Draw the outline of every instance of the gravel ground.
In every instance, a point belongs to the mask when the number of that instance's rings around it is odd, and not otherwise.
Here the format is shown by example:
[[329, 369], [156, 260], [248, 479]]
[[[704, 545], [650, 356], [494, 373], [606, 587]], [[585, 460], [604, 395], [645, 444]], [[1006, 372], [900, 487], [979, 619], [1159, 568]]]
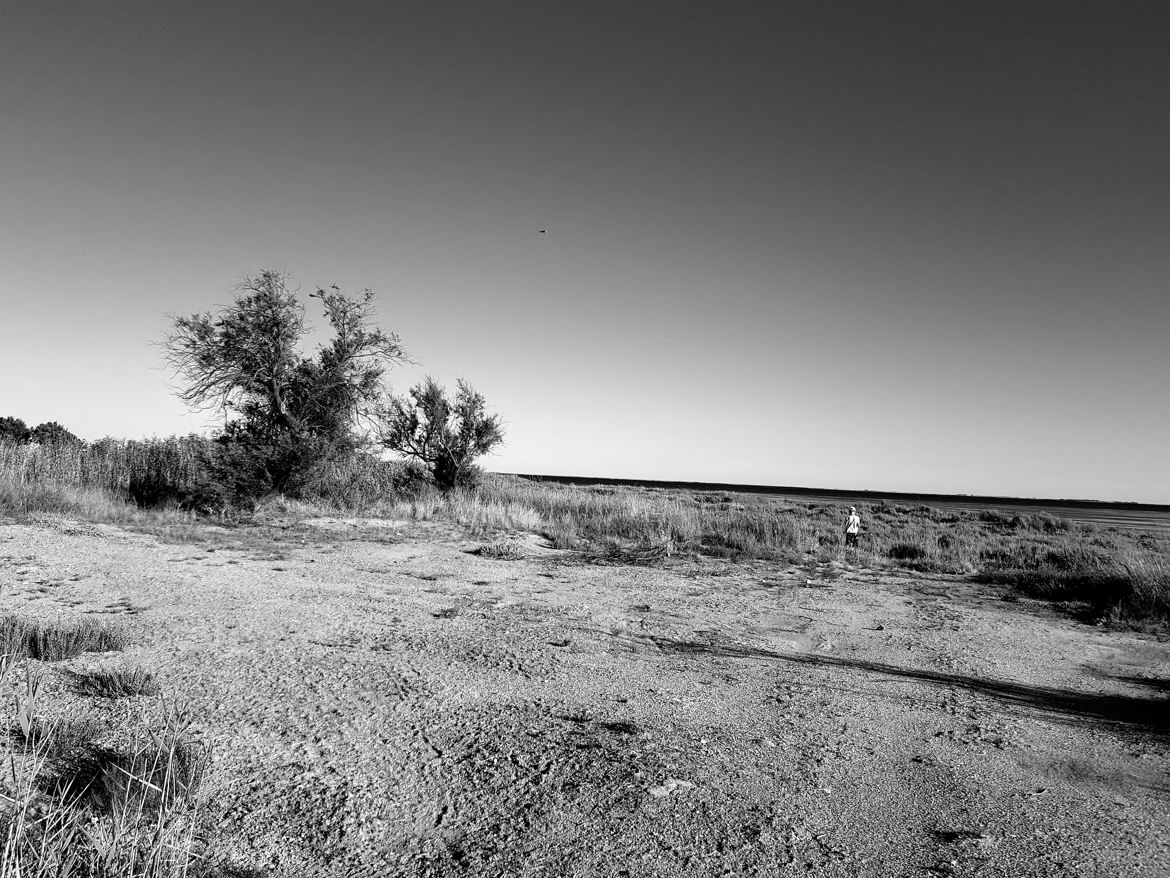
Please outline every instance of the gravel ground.
[[[1170, 861], [1169, 709], [1170, 647], [1154, 638], [1088, 626], [966, 580], [827, 565], [803, 567], [674, 559], [657, 568], [588, 565], [524, 536], [522, 560], [493, 560], [471, 554], [482, 542], [445, 525], [322, 520], [285, 527], [190, 530], [183, 542], [47, 517], [32, 524], [0, 525], [0, 581], [4, 611], [47, 617], [101, 613], [127, 624], [135, 643], [123, 655], [83, 656], [66, 664], [73, 670], [130, 663], [155, 672], [169, 696], [188, 706], [214, 755], [205, 815], [226, 860], [270, 876], [1166, 876]], [[78, 700], [56, 676], [50, 691], [57, 710], [76, 709]]]

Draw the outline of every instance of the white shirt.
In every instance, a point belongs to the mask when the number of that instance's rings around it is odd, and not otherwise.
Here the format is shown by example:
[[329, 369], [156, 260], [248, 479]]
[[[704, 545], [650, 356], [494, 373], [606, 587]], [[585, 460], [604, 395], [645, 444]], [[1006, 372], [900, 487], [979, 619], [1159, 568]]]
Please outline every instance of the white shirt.
[[859, 532], [860, 524], [860, 517], [855, 512], [848, 517], [846, 529], [846, 533], [855, 534]]

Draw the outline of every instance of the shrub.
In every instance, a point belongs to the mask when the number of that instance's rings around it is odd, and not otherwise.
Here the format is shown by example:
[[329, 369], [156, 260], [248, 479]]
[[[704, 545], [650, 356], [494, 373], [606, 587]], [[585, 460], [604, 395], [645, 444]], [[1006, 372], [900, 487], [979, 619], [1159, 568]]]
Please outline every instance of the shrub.
[[440, 490], [449, 491], [457, 487], [472, 488], [479, 484], [481, 473], [473, 462], [503, 442], [503, 427], [498, 415], [488, 415], [484, 398], [460, 379], [454, 401], [448, 399], [445, 390], [429, 376], [424, 382], [412, 388], [407, 398], [393, 398], [381, 418], [380, 439], [385, 448], [421, 462], [428, 468], [435, 484]]
[[206, 476], [193, 492], [202, 511], [229, 508], [253, 508], [257, 500], [276, 494], [301, 497], [331, 459], [346, 454], [351, 450], [325, 437], [306, 432], [277, 432], [258, 429], [250, 424], [234, 423], [228, 425], [218, 438], [205, 449], [201, 460]]
[[425, 467], [417, 461], [409, 460], [400, 463], [395, 467], [391, 482], [391, 494], [396, 497], [406, 499], [412, 499], [420, 497], [430, 489], [432, 484], [430, 476]]
[[362, 451], [356, 451], [350, 454], [331, 458], [315, 469], [313, 478], [303, 487], [302, 495], [306, 500], [323, 503], [337, 509], [364, 511], [390, 500], [415, 500], [433, 490], [429, 475], [422, 466], [412, 461], [387, 460]]
[[1004, 513], [997, 509], [981, 509], [978, 514], [979, 520], [986, 523], [1003, 526], [1012, 526], [1016, 518]]
[[924, 547], [916, 544], [904, 543], [897, 543], [887, 548], [887, 556], [892, 559], [902, 561], [914, 561], [921, 560], [927, 557], [929, 553]]

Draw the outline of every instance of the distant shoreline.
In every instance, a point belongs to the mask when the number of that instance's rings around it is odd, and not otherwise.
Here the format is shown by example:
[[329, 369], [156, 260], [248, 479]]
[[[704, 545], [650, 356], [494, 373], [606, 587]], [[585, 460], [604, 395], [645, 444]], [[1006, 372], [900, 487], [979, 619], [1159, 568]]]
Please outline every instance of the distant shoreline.
[[1170, 504], [1145, 503], [1133, 501], [1110, 501], [1078, 499], [1029, 498], [977, 495], [862, 490], [699, 482], [612, 478], [606, 477], [532, 474], [520, 473], [499, 473], [542, 482], [556, 482], [579, 485], [630, 486], [681, 490], [720, 491], [741, 493], [864, 500], [956, 504], [971, 505], [1029, 507], [1041, 506], [1074, 509], [1113, 509], [1133, 511], [1170, 513]]

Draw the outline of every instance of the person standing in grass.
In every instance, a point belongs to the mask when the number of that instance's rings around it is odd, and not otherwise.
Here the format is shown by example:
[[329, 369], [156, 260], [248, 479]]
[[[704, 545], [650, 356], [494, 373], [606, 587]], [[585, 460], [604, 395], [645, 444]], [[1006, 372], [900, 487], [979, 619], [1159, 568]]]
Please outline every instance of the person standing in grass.
[[849, 515], [846, 522], [845, 533], [845, 546], [856, 548], [858, 544], [858, 538], [861, 521], [860, 517], [855, 506], [851, 506]]

